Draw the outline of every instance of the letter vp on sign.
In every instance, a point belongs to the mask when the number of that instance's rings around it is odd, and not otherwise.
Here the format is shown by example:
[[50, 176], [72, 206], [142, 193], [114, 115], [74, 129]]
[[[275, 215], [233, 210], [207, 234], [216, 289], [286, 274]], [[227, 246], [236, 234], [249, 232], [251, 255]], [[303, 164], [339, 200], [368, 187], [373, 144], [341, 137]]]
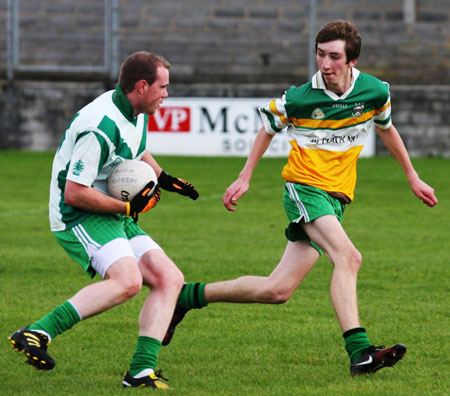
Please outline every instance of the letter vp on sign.
[[191, 109], [188, 107], [169, 106], [165, 107], [160, 107], [153, 115], [149, 115], [148, 122], [148, 132], [190, 132], [191, 118]]

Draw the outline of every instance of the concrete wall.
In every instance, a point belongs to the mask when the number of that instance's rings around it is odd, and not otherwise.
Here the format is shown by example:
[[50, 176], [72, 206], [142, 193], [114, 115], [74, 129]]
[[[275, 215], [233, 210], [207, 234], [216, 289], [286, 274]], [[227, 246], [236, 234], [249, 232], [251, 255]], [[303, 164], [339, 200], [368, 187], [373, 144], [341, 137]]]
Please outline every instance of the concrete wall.
[[[277, 97], [291, 84], [300, 85], [308, 79], [309, 0], [132, 0], [119, 0], [118, 63], [132, 52], [142, 49], [163, 54], [172, 64], [170, 96], [223, 97]], [[409, 148], [416, 155], [449, 155], [450, 17], [450, 2], [446, 0], [359, 0], [317, 0], [317, 29], [328, 21], [340, 18], [352, 20], [357, 24], [363, 39], [363, 48], [357, 67], [390, 83], [393, 100], [393, 117]], [[7, 1], [0, 2], [0, 148], [53, 149], [74, 113], [97, 94], [114, 86], [115, 77], [104, 74], [16, 72], [14, 82], [7, 82]], [[57, 65], [62, 66], [101, 66], [104, 61], [104, 2], [57, 0], [20, 0], [20, 44], [19, 64], [27, 66]], [[408, 10], [409, 5], [416, 7], [412, 20]]]
[[[450, 157], [450, 86], [391, 86], [392, 114], [392, 119], [394, 124], [398, 129], [411, 156], [429, 156], [434, 155]], [[380, 139], [377, 140], [377, 154], [386, 154], [387, 150], [384, 146]]]
[[[9, 148], [39, 150], [55, 150], [70, 120], [79, 109], [105, 90], [105, 83], [47, 82], [23, 81], [15, 83], [13, 87], [5, 85], [0, 93], [0, 126], [0, 149]], [[450, 87], [426, 86], [395, 86], [391, 86], [393, 121], [401, 134], [409, 151], [412, 156], [440, 155], [450, 158]], [[271, 87], [264, 90], [264, 97], [280, 96], [287, 87]], [[377, 141], [377, 153], [382, 155], [387, 153], [381, 141]]]
[[[303, 81], [308, 74], [309, 0], [135, 0], [131, 1], [119, 0], [118, 58], [119, 62], [132, 52], [143, 49], [163, 54], [172, 63], [174, 82], [243, 83], [286, 82]], [[359, 62], [362, 69], [394, 84], [450, 84], [450, 2], [446, 0], [317, 0], [317, 28], [334, 19], [349, 19], [356, 23], [363, 38], [363, 48]], [[19, 14], [20, 36], [20, 63], [26, 65], [101, 65], [104, 57], [104, 2], [85, 0], [20, 0]], [[6, 71], [6, 27], [7, 15], [6, 0], [0, 3], [0, 75]], [[414, 23], [407, 22], [406, 4], [415, 4]]]

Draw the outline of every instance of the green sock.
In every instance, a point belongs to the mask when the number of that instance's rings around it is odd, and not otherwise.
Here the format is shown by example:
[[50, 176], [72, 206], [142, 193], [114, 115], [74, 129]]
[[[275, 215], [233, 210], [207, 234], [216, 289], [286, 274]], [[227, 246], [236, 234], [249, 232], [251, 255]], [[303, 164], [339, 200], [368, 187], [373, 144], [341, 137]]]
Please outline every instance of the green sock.
[[161, 341], [150, 337], [144, 336], [139, 336], [138, 339], [135, 352], [132, 358], [129, 371], [131, 376], [134, 376], [138, 374], [142, 371], [149, 368], [155, 369], [157, 361], [157, 357], [159, 350], [161, 346]]
[[204, 290], [206, 283], [185, 283], [179, 295], [177, 303], [188, 309], [197, 308], [201, 308], [207, 306], [208, 304], [206, 300]]
[[58, 335], [69, 329], [78, 322], [82, 320], [78, 312], [75, 308], [70, 301], [66, 301], [66, 302], [59, 306], [58, 306], [51, 312], [42, 318], [38, 321], [29, 326], [29, 330], [42, 330], [48, 333], [52, 339]]
[[366, 349], [371, 345], [366, 333], [365, 329], [361, 327], [355, 328], [344, 332], [343, 336], [345, 340], [345, 348], [349, 356], [352, 364], [353, 363], [357, 362], [362, 352]]

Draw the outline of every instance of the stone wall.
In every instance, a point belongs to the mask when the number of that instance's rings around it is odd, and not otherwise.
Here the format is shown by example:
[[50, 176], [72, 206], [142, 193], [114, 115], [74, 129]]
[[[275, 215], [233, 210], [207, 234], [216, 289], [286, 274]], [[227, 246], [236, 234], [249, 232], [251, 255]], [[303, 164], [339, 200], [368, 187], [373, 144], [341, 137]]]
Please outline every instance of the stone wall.
[[[309, 0], [136, 0], [130, 1], [118, 0], [119, 19], [118, 26], [118, 62], [136, 50], [147, 50], [163, 54], [173, 65], [173, 82], [190, 83], [226, 83], [230, 84], [303, 81], [308, 74], [309, 4]], [[446, 0], [317, 0], [317, 30], [325, 23], [335, 19], [349, 19], [356, 23], [364, 40], [359, 64], [362, 69], [394, 84], [450, 84], [450, 2]], [[20, 38], [20, 63], [24, 65], [101, 66], [104, 58], [104, 1], [77, 0], [20, 0], [19, 14]], [[7, 61], [6, 42], [7, 10], [5, 0], [0, 5], [0, 77], [6, 73]], [[414, 23], [406, 22], [405, 4], [416, 4]]]
[[[0, 149], [9, 148], [39, 150], [55, 150], [69, 122], [77, 111], [107, 88], [104, 83], [47, 82], [21, 81], [12, 86], [4, 85], [0, 93], [0, 126]], [[428, 86], [399, 86], [393, 85], [391, 89], [393, 121], [403, 138], [411, 156], [421, 156], [436, 155], [450, 157], [450, 87]], [[258, 92], [263, 96], [280, 96], [286, 87], [268, 86]], [[387, 154], [381, 140], [377, 141], [377, 153], [381, 155]]]
[[[439, 156], [450, 157], [450, 86], [391, 86], [392, 116], [393, 123], [397, 128], [411, 156], [415, 157], [422, 156]], [[387, 150], [384, 146], [380, 139], [378, 139], [376, 148], [377, 154], [386, 154]]]
[[0, 149], [56, 150], [68, 124], [78, 110], [104, 91], [104, 83], [94, 83], [17, 81], [13, 84], [4, 83], [0, 95]]
[[[131, 53], [142, 49], [163, 54], [172, 64], [169, 94], [174, 97], [278, 97], [289, 85], [301, 85], [308, 77], [309, 0], [136, 0], [130, 1], [118, 0], [119, 11], [118, 38], [118, 64]], [[390, 83], [393, 103], [393, 119], [413, 155], [450, 155], [449, 141], [450, 41], [450, 2], [446, 0], [359, 0], [317, 0], [317, 29], [328, 21], [340, 18], [354, 21], [361, 32], [364, 46], [357, 67]], [[0, 2], [0, 148], [54, 149], [68, 122], [76, 111], [100, 93], [113, 87], [117, 76], [102, 72], [90, 73], [27, 71], [15, 71], [14, 81], [7, 81], [7, 1]], [[104, 61], [104, 1], [93, 2], [89, 0], [20, 0], [20, 44], [19, 63], [26, 66], [102, 66]], [[416, 6], [412, 22], [406, 14], [407, 3]], [[378, 144], [379, 153], [385, 153]]]

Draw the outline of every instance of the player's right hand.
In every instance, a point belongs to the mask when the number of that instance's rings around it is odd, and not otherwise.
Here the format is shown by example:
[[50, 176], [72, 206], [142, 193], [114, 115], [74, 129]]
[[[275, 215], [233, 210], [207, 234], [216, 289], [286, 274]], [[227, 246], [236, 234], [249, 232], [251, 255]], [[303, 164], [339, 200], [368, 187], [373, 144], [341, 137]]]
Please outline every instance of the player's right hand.
[[150, 193], [154, 185], [154, 181], [150, 181], [130, 202], [127, 202], [127, 210], [126, 214], [132, 217], [135, 222], [137, 222], [139, 213], [143, 213], [153, 208], [160, 201], [161, 192], [158, 185], [157, 185], [152, 193]]
[[249, 187], [249, 183], [239, 178], [233, 183], [228, 187], [223, 196], [222, 200], [224, 205], [227, 210], [231, 211], [235, 211], [237, 204], [237, 200], [248, 191]]

